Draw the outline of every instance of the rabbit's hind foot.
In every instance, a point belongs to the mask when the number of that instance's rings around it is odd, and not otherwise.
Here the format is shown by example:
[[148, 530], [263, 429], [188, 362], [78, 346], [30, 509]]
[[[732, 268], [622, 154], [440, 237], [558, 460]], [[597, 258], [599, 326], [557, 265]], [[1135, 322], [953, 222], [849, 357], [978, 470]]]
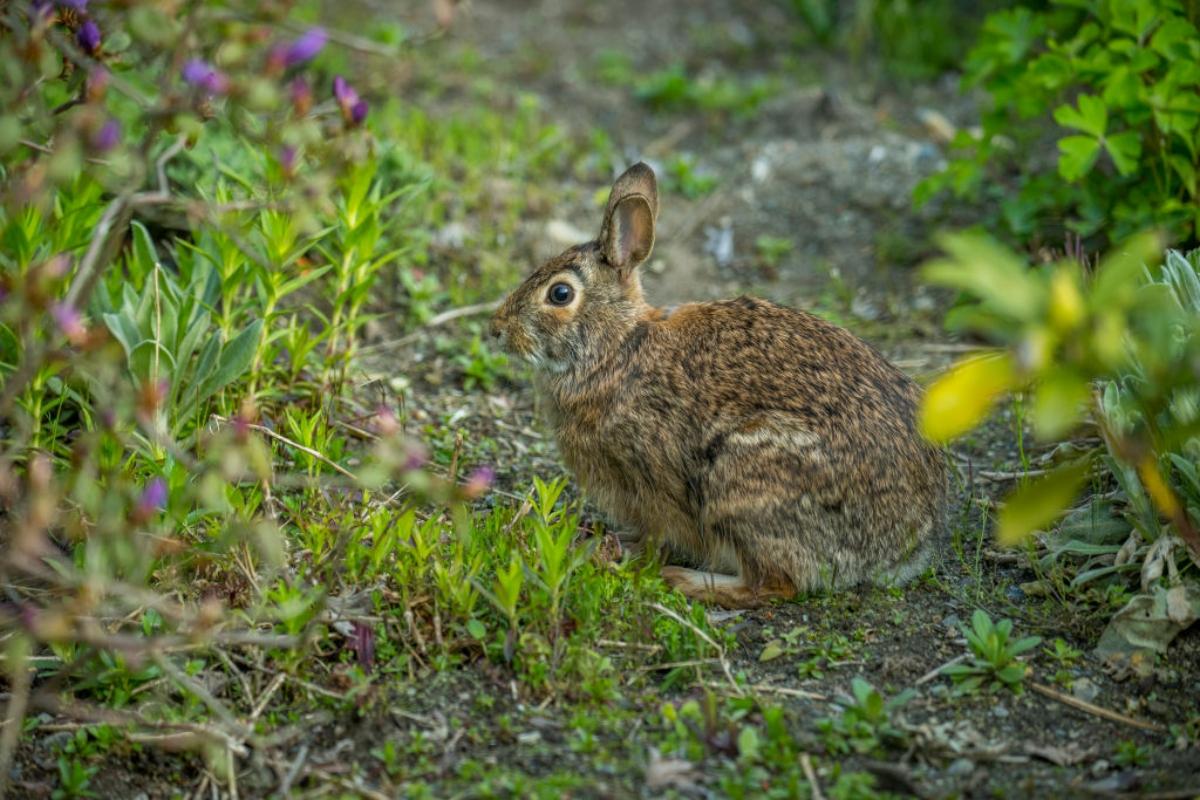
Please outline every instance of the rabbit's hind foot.
[[661, 569], [661, 575], [667, 583], [690, 599], [713, 603], [728, 608], [751, 608], [763, 605], [774, 599], [789, 599], [797, 593], [791, 581], [783, 578], [754, 586], [744, 580], [743, 576], [708, 572], [676, 566], [666, 566]]

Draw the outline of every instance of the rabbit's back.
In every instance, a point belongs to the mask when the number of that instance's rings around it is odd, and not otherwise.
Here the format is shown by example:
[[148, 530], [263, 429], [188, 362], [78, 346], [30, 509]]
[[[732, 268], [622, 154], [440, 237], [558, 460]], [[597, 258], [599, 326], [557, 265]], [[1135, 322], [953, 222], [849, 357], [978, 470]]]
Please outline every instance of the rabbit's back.
[[[847, 331], [811, 315], [752, 298], [688, 305], [641, 321], [607, 360], [551, 401], [551, 417], [564, 458], [596, 500], [625, 524], [661, 536], [705, 566], [728, 570], [732, 551], [752, 551], [768, 565], [795, 556], [798, 539], [836, 583], [855, 582], [874, 566], [884, 569], [930, 536], [941, 515], [944, 481], [941, 454], [922, 439], [916, 426], [919, 387], [867, 344]], [[730, 526], [748, 518], [762, 520], [764, 509], [771, 524], [759, 523], [754, 546], [734, 541]]]

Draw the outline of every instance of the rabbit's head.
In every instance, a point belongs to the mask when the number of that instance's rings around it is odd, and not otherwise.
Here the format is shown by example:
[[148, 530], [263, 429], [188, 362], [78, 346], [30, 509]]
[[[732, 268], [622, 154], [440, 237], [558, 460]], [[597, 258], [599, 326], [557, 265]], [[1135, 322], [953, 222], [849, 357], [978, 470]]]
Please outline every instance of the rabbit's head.
[[643, 297], [637, 267], [648, 258], [653, 247], [658, 206], [656, 180], [652, 169], [639, 161], [617, 179], [610, 194], [598, 240], [575, 246], [537, 268], [519, 287], [508, 296], [492, 320], [491, 329], [509, 352], [529, 360], [538, 370], [559, 374], [586, 365], [617, 345], [650, 310]]

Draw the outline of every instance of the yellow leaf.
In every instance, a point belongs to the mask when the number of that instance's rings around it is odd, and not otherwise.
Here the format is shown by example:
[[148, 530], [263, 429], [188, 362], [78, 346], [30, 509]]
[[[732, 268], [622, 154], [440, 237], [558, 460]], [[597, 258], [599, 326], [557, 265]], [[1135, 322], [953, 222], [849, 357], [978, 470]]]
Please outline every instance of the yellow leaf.
[[927, 390], [922, 406], [920, 423], [923, 434], [934, 443], [944, 443], [969, 431], [982, 421], [1000, 395], [1014, 387], [1016, 376], [1011, 357], [1006, 353], [990, 353], [986, 355], [968, 357], [957, 362]]
[[1085, 458], [1062, 465], [1045, 475], [1020, 487], [1008, 497], [998, 515], [997, 524], [997, 539], [1001, 545], [1010, 546], [1018, 543], [1033, 531], [1042, 529], [1060, 516], [1075, 497], [1088, 475], [1089, 461]]

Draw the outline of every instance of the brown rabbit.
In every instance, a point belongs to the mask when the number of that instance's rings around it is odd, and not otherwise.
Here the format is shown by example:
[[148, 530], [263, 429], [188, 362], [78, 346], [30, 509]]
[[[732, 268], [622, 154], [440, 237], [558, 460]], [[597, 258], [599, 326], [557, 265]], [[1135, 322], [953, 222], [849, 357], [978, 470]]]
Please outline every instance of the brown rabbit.
[[920, 389], [871, 347], [847, 331], [810, 314], [749, 297], [658, 310], [645, 302], [637, 269], [652, 253], [658, 204], [653, 170], [638, 162], [614, 184], [597, 241], [575, 246], [535, 270], [502, 304], [491, 326], [509, 351], [528, 360], [563, 458], [592, 499], [625, 527], [634, 545], [664, 544], [671, 559], [690, 565], [663, 567], [663, 578], [688, 596], [739, 608], [818, 587], [845, 587], [870, 579], [903, 583], [923, 570], [943, 516], [945, 480], [943, 456], [919, 434], [915, 419]]

